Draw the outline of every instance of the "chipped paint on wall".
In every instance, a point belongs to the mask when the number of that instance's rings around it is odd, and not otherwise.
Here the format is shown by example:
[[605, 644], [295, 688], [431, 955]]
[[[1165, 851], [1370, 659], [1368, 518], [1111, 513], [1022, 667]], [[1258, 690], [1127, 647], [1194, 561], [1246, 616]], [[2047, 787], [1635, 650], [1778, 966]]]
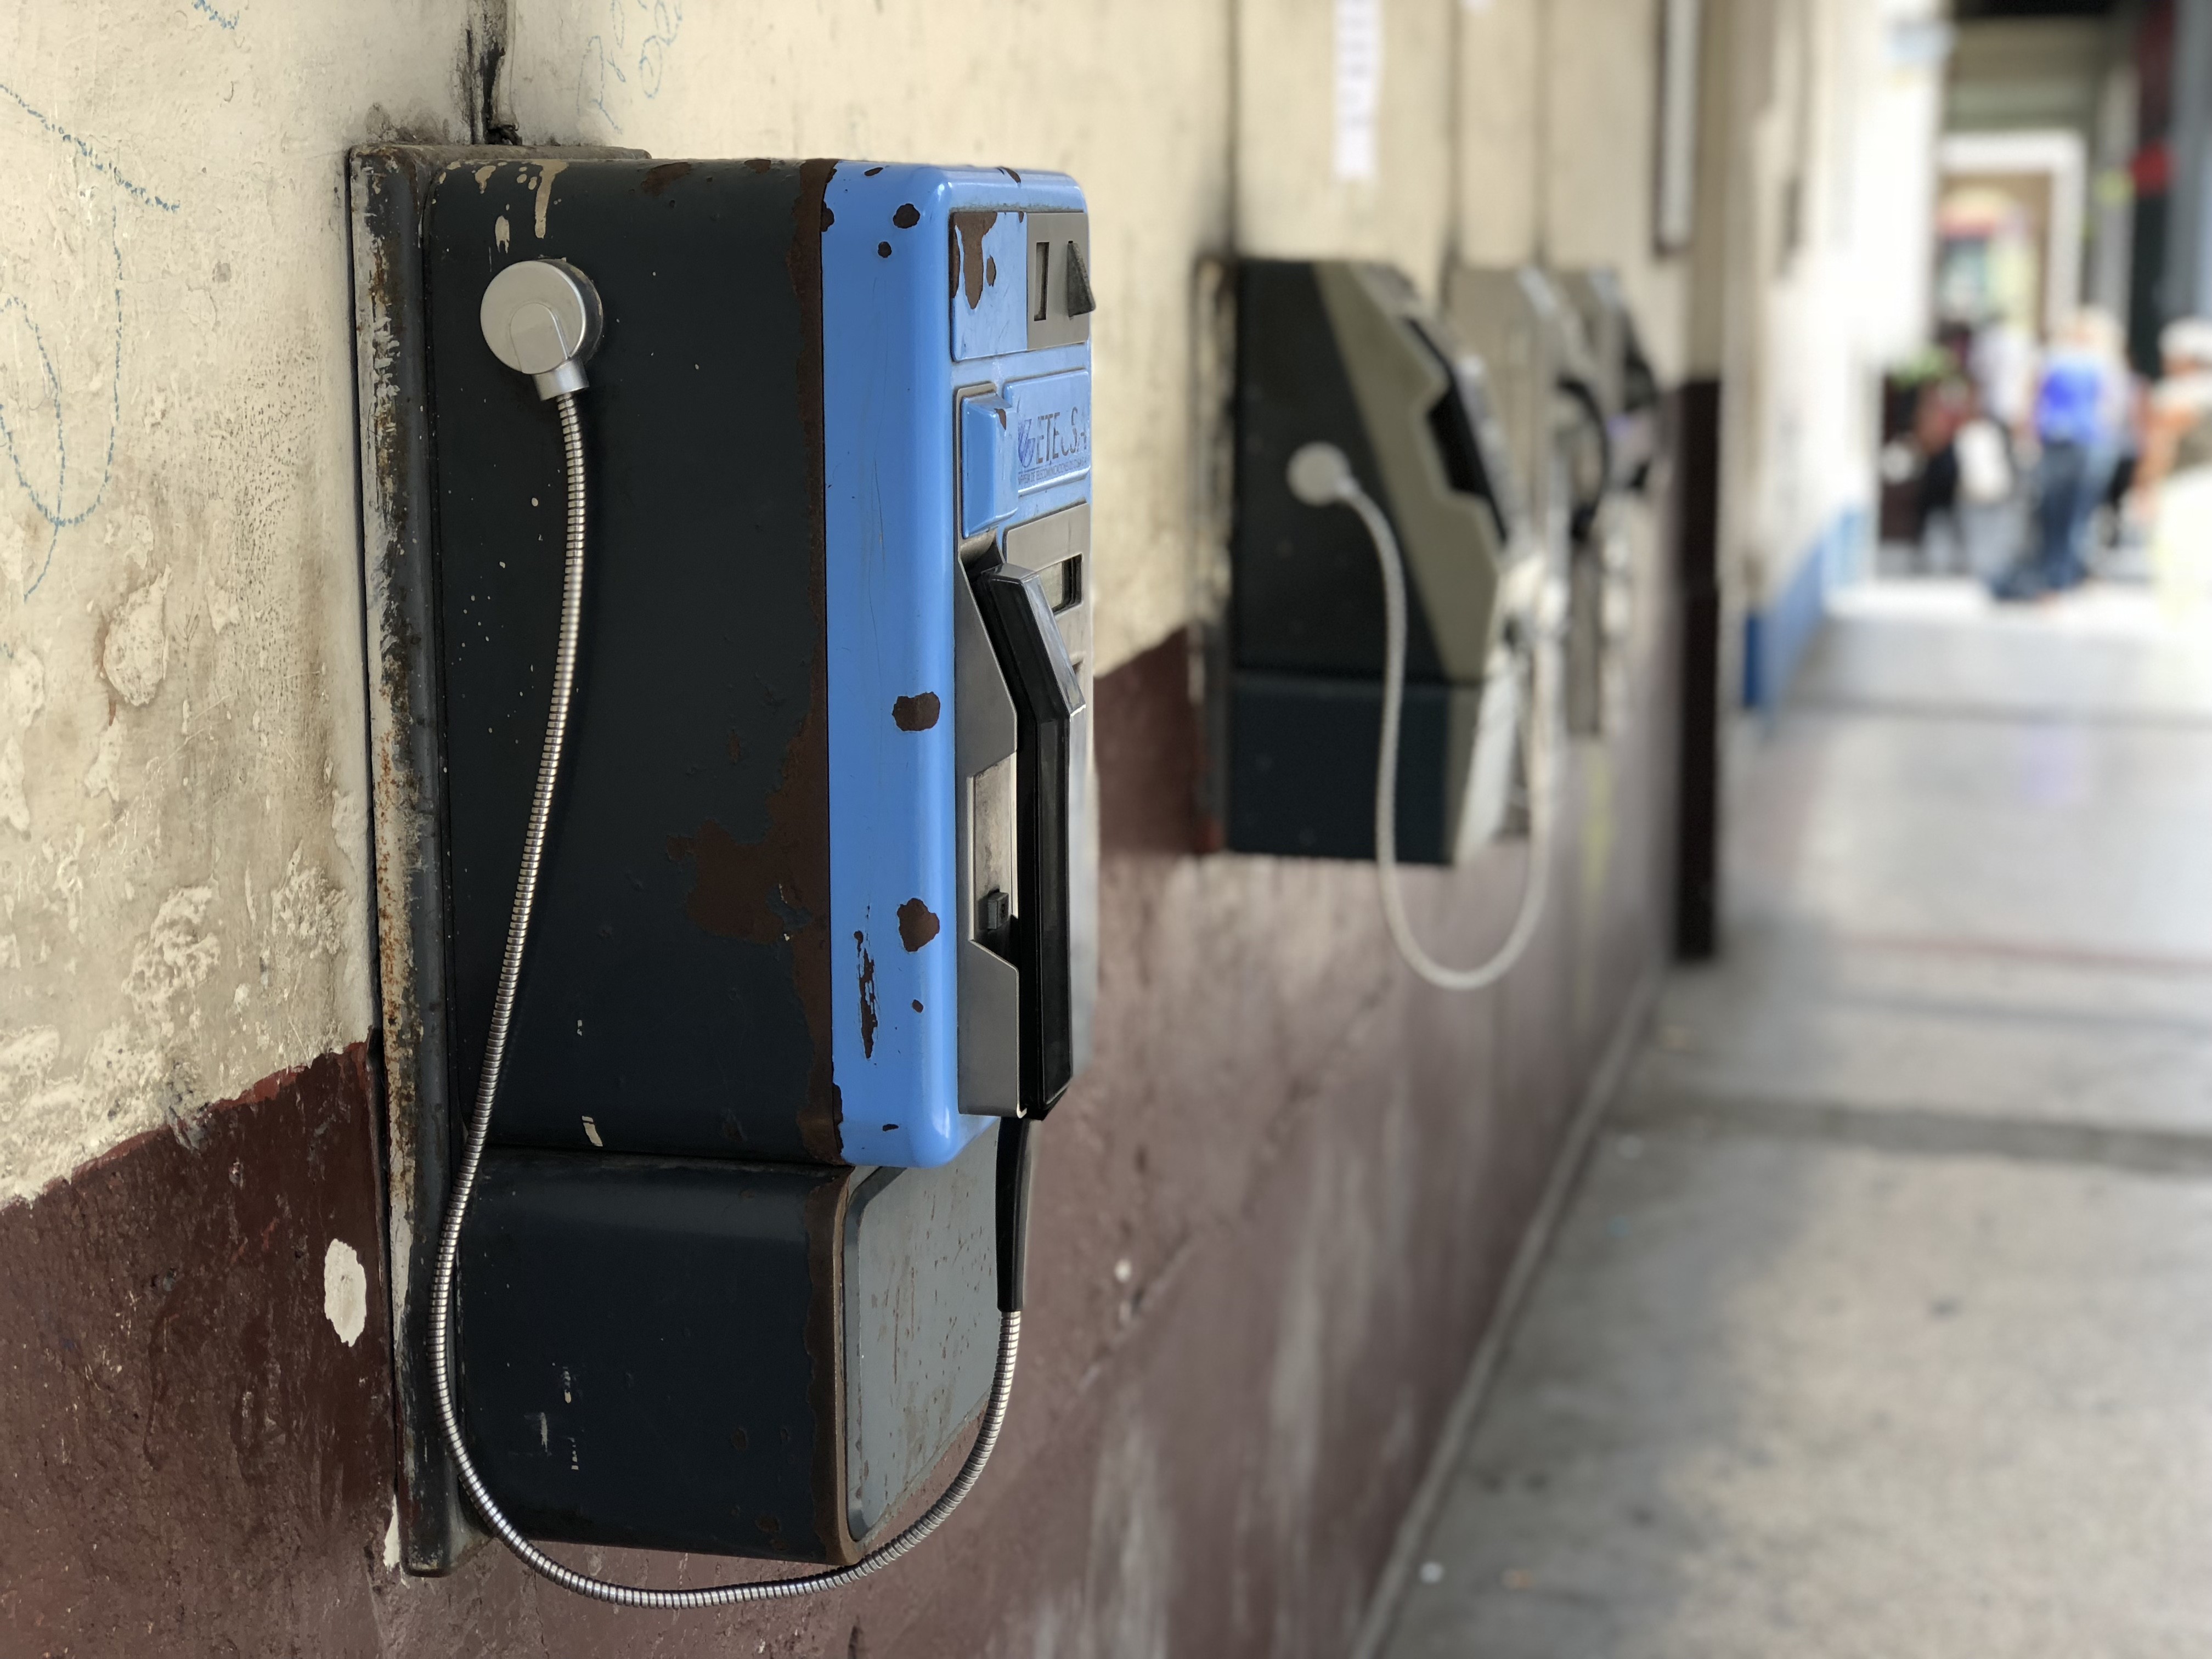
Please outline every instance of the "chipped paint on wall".
[[205, 1103], [362, 1037], [371, 1022], [349, 303], [339, 154], [395, 124], [447, 137], [466, 131], [451, 58], [467, 9], [420, 0], [289, 7], [137, 3], [14, 9], [0, 24], [0, 1203], [23, 1198], [121, 1140], [167, 1123], [185, 1134]]
[[368, 1320], [368, 1277], [361, 1256], [350, 1244], [341, 1239], [331, 1239], [325, 1250], [323, 1267], [325, 1316], [341, 1342], [349, 1347], [360, 1339]]

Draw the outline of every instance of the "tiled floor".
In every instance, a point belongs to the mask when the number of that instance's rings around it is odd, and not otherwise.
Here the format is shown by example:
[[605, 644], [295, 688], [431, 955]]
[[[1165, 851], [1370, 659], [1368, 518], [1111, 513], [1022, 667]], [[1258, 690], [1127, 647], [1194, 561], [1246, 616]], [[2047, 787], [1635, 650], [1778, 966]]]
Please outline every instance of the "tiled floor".
[[1791, 709], [1753, 745], [1734, 804], [1730, 953], [1721, 965], [1674, 976], [1644, 1054], [1565, 1217], [1447, 1491], [1383, 1652], [1391, 1659], [1731, 1659], [2212, 1654], [2212, 644], [2165, 634], [2142, 594], [2100, 588], [2054, 606], [1995, 611], [1965, 584], [1881, 584], [1853, 593], [1801, 679]]

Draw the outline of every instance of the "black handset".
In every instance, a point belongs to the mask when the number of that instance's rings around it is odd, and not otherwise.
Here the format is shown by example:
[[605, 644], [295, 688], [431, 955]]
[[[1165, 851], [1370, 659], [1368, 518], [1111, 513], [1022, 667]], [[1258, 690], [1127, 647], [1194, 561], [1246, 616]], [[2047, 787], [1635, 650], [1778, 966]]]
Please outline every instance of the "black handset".
[[1073, 1078], [1073, 1005], [1070, 944], [1073, 901], [1071, 881], [1073, 722], [1085, 703], [1081, 687], [1056, 624], [1042, 573], [1003, 562], [974, 574], [975, 596], [1016, 710], [1018, 730], [1016, 805], [1018, 894], [1012, 933], [1013, 958], [1020, 976], [1020, 1102], [1024, 1116], [1041, 1116], [1057, 1103]]

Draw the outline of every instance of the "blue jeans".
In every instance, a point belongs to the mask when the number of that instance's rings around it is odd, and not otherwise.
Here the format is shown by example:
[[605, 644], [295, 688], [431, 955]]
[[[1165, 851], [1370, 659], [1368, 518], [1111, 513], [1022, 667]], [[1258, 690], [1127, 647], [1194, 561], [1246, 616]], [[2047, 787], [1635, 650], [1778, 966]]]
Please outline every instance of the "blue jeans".
[[2084, 549], [2088, 523], [2100, 499], [2111, 462], [2100, 448], [2078, 443], [2053, 441], [2045, 444], [2037, 472], [2037, 576], [2044, 591], [2060, 591], [2079, 584], [2087, 574]]

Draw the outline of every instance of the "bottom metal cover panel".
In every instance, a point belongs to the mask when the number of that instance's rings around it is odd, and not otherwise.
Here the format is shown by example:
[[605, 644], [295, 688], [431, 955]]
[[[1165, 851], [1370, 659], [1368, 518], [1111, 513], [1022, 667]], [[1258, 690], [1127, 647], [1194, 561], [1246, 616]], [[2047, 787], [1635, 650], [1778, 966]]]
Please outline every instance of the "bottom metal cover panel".
[[[1231, 686], [1229, 847], [1234, 851], [1369, 860], [1375, 856], [1374, 807], [1382, 689], [1379, 680], [1238, 673]], [[1452, 863], [1457, 807], [1473, 744], [1480, 690], [1416, 682], [1407, 685], [1401, 720], [1397, 789], [1397, 854], [1401, 863]]]
[[996, 1135], [986, 1133], [945, 1168], [892, 1171], [496, 1150], [487, 1156], [463, 1243], [459, 1340], [464, 1424], [489, 1486], [520, 1528], [537, 1539], [806, 1561], [850, 1561], [871, 1529], [896, 1518], [981, 1411], [996, 1344], [992, 1197]]
[[877, 1170], [860, 1181], [848, 1208], [845, 1225], [843, 1353], [848, 1526], [864, 1546], [901, 1510], [986, 1403], [997, 1346], [994, 1211], [997, 1127], [995, 1124], [949, 1165], [935, 1170]]

